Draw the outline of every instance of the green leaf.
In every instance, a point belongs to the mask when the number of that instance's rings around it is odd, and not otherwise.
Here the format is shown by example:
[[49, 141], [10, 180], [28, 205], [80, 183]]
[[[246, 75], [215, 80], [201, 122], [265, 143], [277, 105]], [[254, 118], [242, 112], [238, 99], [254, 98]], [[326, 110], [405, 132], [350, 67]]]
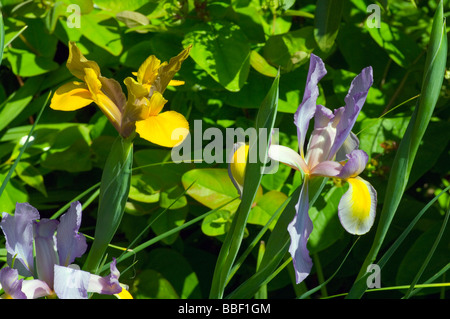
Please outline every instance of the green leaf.
[[94, 4], [100, 8], [105, 10], [106, 11], [110, 11], [114, 13], [117, 13], [125, 10], [134, 11], [138, 9], [149, 2], [148, 0], [132, 0], [126, 1], [104, 0], [93, 0]]
[[401, 67], [406, 68], [412, 64], [417, 58], [421, 52], [420, 48], [414, 40], [394, 26], [390, 25], [383, 21], [380, 21], [380, 28], [368, 28], [370, 34], [377, 44], [388, 54], [391, 59]]
[[169, 281], [181, 299], [194, 298], [200, 298], [201, 296], [199, 288], [199, 281], [197, 275], [193, 270], [187, 259], [183, 255], [172, 249], [163, 248], [161, 249], [153, 249], [148, 255], [149, 260], [151, 260], [151, 267], [162, 275]]
[[276, 76], [278, 72], [276, 68], [270, 65], [257, 51], [253, 50], [251, 52], [250, 59], [250, 63], [253, 68], [257, 71], [262, 74], [270, 77], [274, 77]]
[[27, 80], [24, 85], [15, 92], [9, 96], [7, 100], [3, 102], [0, 106], [0, 131], [7, 127], [9, 123], [17, 117], [31, 101], [33, 99], [33, 95], [37, 93], [42, 83], [42, 77], [34, 77]]
[[344, 232], [344, 230], [337, 215], [339, 202], [345, 191], [344, 187], [338, 187], [334, 186], [328, 191], [318, 198], [314, 206], [310, 208], [309, 213], [311, 219], [313, 223], [313, 230], [308, 241], [308, 248], [311, 254], [319, 252], [327, 248], [337, 241]]
[[[157, 236], [165, 233], [171, 230], [184, 224], [188, 212], [187, 207], [183, 207], [179, 209], [171, 209], [162, 214], [153, 222], [151, 227]], [[178, 236], [178, 232], [177, 232], [167, 237], [165, 237], [162, 241], [167, 244], [170, 245], [174, 243]]]
[[364, 276], [367, 270], [367, 266], [373, 263], [380, 249], [385, 237], [407, 185], [412, 166], [418, 149], [434, 110], [436, 104], [439, 97], [444, 77], [447, 55], [447, 41], [446, 26], [443, 14], [443, 3], [441, 0], [434, 16], [430, 41], [422, 84], [421, 95], [410, 121], [406, 132], [401, 141], [393, 163], [386, 190], [386, 195], [384, 200], [379, 222], [372, 247], [369, 252], [359, 273], [356, 281], [349, 293], [348, 298], [358, 298], [362, 296], [367, 288]]
[[250, 46], [247, 38], [237, 25], [225, 21], [219, 22], [216, 21], [198, 25], [192, 30], [186, 34], [183, 42], [184, 48], [189, 45], [193, 45], [190, 55], [195, 62], [200, 66], [215, 80], [228, 90], [234, 92], [239, 91], [244, 84], [247, 78], [250, 66]]
[[30, 162], [20, 161], [16, 167], [16, 172], [20, 179], [30, 186], [36, 189], [40, 192], [47, 197], [47, 194], [45, 186], [43, 177], [40, 171], [34, 166]]
[[330, 51], [334, 44], [337, 37], [342, 16], [342, 13], [344, 4], [344, 0], [318, 0], [316, 7], [314, 25], [314, 37], [319, 47], [322, 51], [326, 52]]
[[167, 279], [163, 277], [160, 273], [154, 270], [150, 269], [146, 269], [139, 273], [133, 281], [133, 285], [130, 289], [130, 293], [137, 299], [178, 299], [179, 297], [174, 288]]
[[119, 27], [117, 21], [110, 16], [101, 12], [92, 11], [89, 15], [84, 15], [81, 21], [81, 26], [79, 30], [83, 36], [84, 36], [96, 45], [102, 48], [117, 57], [122, 52], [123, 48], [120, 34], [118, 29]]
[[[3, 191], [0, 195], [0, 211], [5, 212], [11, 214], [13, 213], [15, 209], [16, 203], [28, 202], [28, 196], [26, 191], [23, 186], [22, 186], [13, 179], [10, 179]], [[3, 182], [7, 176], [0, 173], [0, 181]]]
[[203, 221], [201, 227], [202, 232], [206, 235], [213, 237], [223, 235], [229, 230], [231, 223], [232, 219], [229, 211], [225, 210], [219, 210], [207, 216]]
[[314, 39], [312, 27], [305, 27], [300, 29], [283, 34], [271, 36], [267, 41], [263, 49], [263, 56], [269, 63], [276, 66], [280, 66], [282, 71], [289, 72], [307, 62], [309, 59], [310, 54], [316, 46]]
[[[277, 191], [270, 191], [266, 193], [256, 201], [256, 205], [252, 208], [249, 214], [248, 221], [246, 221], [250, 224], [254, 224], [264, 226], [269, 221], [272, 216], [277, 210], [285, 201], [287, 197], [284, 193]], [[272, 230], [275, 225], [276, 221], [268, 228]]]
[[[182, 182], [185, 188], [195, 182], [193, 186], [187, 191], [187, 194], [204, 205], [212, 209], [219, 207], [230, 200], [239, 196], [237, 191], [229, 177], [227, 169], [204, 168], [206, 169], [194, 169], [185, 173], [182, 178]], [[223, 209], [231, 212], [235, 212], [241, 201], [235, 201], [224, 207]]]

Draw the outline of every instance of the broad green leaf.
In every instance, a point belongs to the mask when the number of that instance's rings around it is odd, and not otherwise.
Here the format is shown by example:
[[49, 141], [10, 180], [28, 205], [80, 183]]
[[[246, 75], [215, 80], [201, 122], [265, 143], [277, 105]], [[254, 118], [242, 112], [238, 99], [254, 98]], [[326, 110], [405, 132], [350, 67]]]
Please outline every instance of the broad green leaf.
[[[194, 182], [196, 183], [187, 191], [187, 194], [204, 205], [212, 209], [219, 207], [225, 203], [238, 196], [238, 193], [229, 177], [227, 169], [206, 168], [204, 169], [194, 169], [185, 173], [182, 178], [182, 182], [185, 188], [186, 188]], [[240, 202], [238, 200], [222, 208], [231, 212], [235, 212]]]
[[30, 186], [36, 189], [40, 192], [47, 197], [47, 194], [45, 186], [43, 177], [40, 171], [34, 166], [30, 162], [20, 161], [16, 167], [16, 172], [20, 179]]
[[90, 14], [84, 15], [81, 21], [81, 26], [79, 30], [81, 34], [98, 46], [115, 56], [117, 56], [121, 53], [123, 49], [121, 37], [118, 29], [119, 27], [117, 21], [106, 14], [93, 11]]
[[18, 49], [14, 48], [9, 48], [6, 56], [9, 62], [14, 73], [20, 76], [25, 77], [31, 77], [43, 74], [57, 69], [60, 66], [51, 58], [38, 56], [31, 52], [27, 50]]
[[193, 45], [190, 54], [193, 60], [207, 72], [215, 80], [228, 90], [234, 92], [239, 91], [242, 87], [247, 79], [250, 66], [250, 46], [245, 35], [237, 25], [224, 21], [219, 22], [217, 21], [198, 25], [192, 30], [186, 34], [183, 43], [184, 46]]
[[322, 193], [322, 196], [319, 196], [314, 206], [310, 208], [309, 213], [311, 219], [313, 223], [313, 230], [309, 238], [308, 243], [310, 254], [314, 254], [327, 248], [337, 241], [344, 232], [344, 230], [340, 222], [337, 214], [339, 201], [344, 193], [344, 187], [338, 187], [334, 186], [326, 192]]
[[114, 13], [117, 13], [125, 10], [134, 11], [138, 9], [149, 2], [148, 0], [133, 0], [125, 1], [105, 0], [93, 0], [94, 4], [96, 5], [100, 8], [105, 10], [106, 11], [110, 11]]
[[[5, 212], [11, 214], [13, 213], [15, 209], [16, 203], [28, 202], [28, 196], [26, 191], [23, 186], [22, 186], [13, 179], [10, 179], [8, 183], [3, 191], [0, 195], [0, 211]], [[6, 179], [6, 174], [0, 174], [0, 184]]]
[[129, 195], [129, 199], [144, 203], [155, 203], [159, 201], [160, 197], [160, 190], [158, 186], [159, 185], [155, 185], [157, 189], [156, 191], [151, 185], [152, 179], [147, 177], [146, 175], [140, 174], [133, 174], [131, 181], [130, 191]]
[[380, 24], [380, 28], [368, 28], [370, 34], [377, 44], [383, 49], [384, 49], [391, 59], [401, 67], [406, 68], [412, 64], [418, 57], [421, 52], [420, 48], [415, 41], [396, 27], [381, 20]]
[[179, 299], [178, 295], [171, 283], [158, 272], [154, 270], [150, 269], [145, 269], [137, 275], [133, 282], [133, 284], [130, 288], [130, 292], [135, 299]]
[[202, 222], [201, 229], [204, 234], [211, 237], [223, 235], [229, 230], [232, 221], [230, 212], [226, 210], [219, 210], [207, 216]]
[[314, 37], [319, 47], [322, 51], [326, 52], [330, 51], [334, 44], [338, 33], [341, 21], [344, 2], [343, 0], [318, 0], [316, 7], [314, 25]]
[[[269, 221], [272, 216], [277, 210], [285, 201], [287, 197], [284, 193], [277, 191], [270, 191], [266, 193], [256, 201], [256, 205], [252, 208], [249, 214], [248, 221], [249, 224], [254, 224], [264, 226]], [[272, 230], [275, 225], [276, 221], [268, 228]]]
[[188, 259], [175, 250], [164, 248], [160, 249], [153, 249], [148, 255], [152, 268], [162, 274], [171, 284], [181, 299], [194, 298], [200, 298], [201, 296], [199, 286], [199, 279], [189, 263]]
[[280, 66], [282, 71], [289, 72], [303, 64], [309, 60], [309, 56], [316, 46], [314, 39], [312, 27], [305, 27], [300, 29], [286, 33], [272, 36], [268, 39], [262, 51], [264, 58], [271, 64], [275, 66]]
[[274, 77], [276, 76], [278, 72], [276, 68], [270, 65], [257, 51], [253, 50], [251, 52], [250, 59], [250, 63], [253, 68], [257, 71], [262, 74], [270, 77]]
[[[131, 11], [122, 11], [116, 14], [116, 18], [124, 23], [125, 23], [128, 28], [133, 28], [141, 26], [145, 26], [149, 24], [150, 22], [148, 18], [144, 15], [140, 13]], [[140, 32], [145, 33], [145, 30], [141, 30], [137, 29], [136, 32]]]
[[27, 80], [24, 85], [11, 95], [0, 106], [0, 131], [7, 127], [9, 123], [21, 113], [26, 106], [30, 103], [34, 96], [38, 91], [42, 82], [42, 77], [34, 77]]
[[[171, 230], [184, 224], [188, 212], [187, 207], [183, 207], [179, 209], [171, 209], [162, 214], [152, 223], [151, 227], [157, 236], [165, 233]], [[178, 232], [177, 232], [165, 238], [162, 241], [167, 244], [170, 245], [174, 243], [178, 236]]]

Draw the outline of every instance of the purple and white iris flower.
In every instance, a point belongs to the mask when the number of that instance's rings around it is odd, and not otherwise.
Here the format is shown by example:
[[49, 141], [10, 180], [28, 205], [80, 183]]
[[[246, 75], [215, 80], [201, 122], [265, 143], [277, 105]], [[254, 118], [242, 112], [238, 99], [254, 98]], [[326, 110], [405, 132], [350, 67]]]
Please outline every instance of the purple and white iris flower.
[[[81, 223], [81, 206], [80, 202], [73, 202], [65, 214], [61, 216], [60, 220], [41, 219], [38, 210], [27, 203], [17, 203], [14, 216], [3, 212], [0, 226], [6, 238], [7, 261], [9, 266], [0, 270], [0, 287], [5, 292], [0, 298], [33, 299], [43, 297], [57, 297], [61, 299], [74, 299], [87, 298], [89, 292], [104, 294], [114, 294], [120, 297], [130, 295], [118, 281], [120, 274], [116, 267], [116, 259], [110, 265], [111, 274], [105, 277], [101, 277], [78, 269], [77, 265], [72, 264], [76, 258], [81, 257], [87, 249], [86, 239], [83, 235], [78, 233]], [[35, 279], [19, 279], [19, 275], [23, 277], [31, 277]]]
[[[297, 127], [299, 153], [287, 147], [280, 145], [270, 145], [268, 157], [290, 166], [295, 169], [303, 172], [305, 176], [296, 210], [296, 215], [288, 227], [291, 239], [289, 251], [293, 260], [297, 283], [302, 282], [309, 274], [312, 267], [312, 263], [306, 244], [314, 226], [308, 214], [309, 206], [308, 181], [315, 177], [327, 177], [340, 179], [349, 183], [349, 189], [342, 197], [338, 206], [338, 215], [341, 223], [345, 230], [352, 234], [361, 235], [367, 233], [373, 225], [375, 217], [377, 198], [376, 192], [372, 185], [358, 176], [364, 170], [368, 160], [368, 155], [363, 151], [358, 149], [359, 141], [356, 136], [351, 130], [366, 99], [369, 90], [373, 82], [372, 67], [363, 68], [361, 73], [355, 77], [345, 98], [345, 106], [339, 108], [332, 111], [321, 105], [316, 105], [319, 92], [318, 83], [327, 73], [323, 60], [311, 53], [309, 70], [303, 99], [298, 109], [294, 115], [294, 122]], [[305, 153], [304, 148], [306, 135], [311, 118], [314, 118], [314, 128], [311, 134]]]

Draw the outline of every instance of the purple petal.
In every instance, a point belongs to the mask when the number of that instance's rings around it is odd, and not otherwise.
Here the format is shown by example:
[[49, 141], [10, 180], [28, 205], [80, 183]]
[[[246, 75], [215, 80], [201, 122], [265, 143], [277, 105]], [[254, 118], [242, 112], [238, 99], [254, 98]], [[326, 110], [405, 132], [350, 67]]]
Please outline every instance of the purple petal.
[[339, 162], [343, 161], [347, 159], [346, 155], [359, 148], [359, 140], [357, 136], [352, 132], [350, 132], [350, 133], [338, 151], [337, 151], [335, 160]]
[[303, 99], [299, 107], [294, 115], [294, 122], [297, 127], [298, 140], [300, 153], [304, 158], [304, 143], [309, 124], [316, 111], [316, 103], [319, 93], [318, 83], [327, 72], [324, 63], [320, 58], [313, 54], [310, 55], [310, 63]]
[[365, 168], [368, 161], [368, 155], [362, 150], [355, 150], [347, 155], [348, 160], [343, 167], [341, 171], [337, 177], [343, 179], [345, 179], [358, 176]]
[[58, 220], [43, 219], [38, 222], [35, 222], [35, 239], [36, 261], [36, 267], [38, 278], [46, 282], [51, 287], [53, 287], [54, 271], [54, 265], [59, 262], [56, 250], [56, 239], [54, 234], [58, 225]]
[[309, 252], [307, 248], [307, 242], [314, 226], [309, 216], [308, 180], [305, 178], [302, 188], [298, 203], [295, 207], [296, 209], [296, 214], [292, 222], [288, 225], [288, 229], [291, 239], [289, 250], [293, 260], [293, 263], [297, 284], [303, 281], [310, 273], [312, 266], [312, 261], [309, 255]]
[[91, 275], [89, 282], [88, 291], [97, 293], [102, 294], [106, 294], [111, 295], [120, 293], [123, 290], [119, 282], [120, 273], [116, 266], [116, 259], [113, 260], [110, 265], [110, 275], [102, 277], [95, 275]]
[[27, 297], [22, 290], [23, 279], [18, 279], [18, 269], [13, 269], [9, 267], [6, 267], [0, 270], [0, 286], [4, 291], [7, 296], [3, 296], [7, 298], [18, 299], [27, 299]]
[[40, 218], [39, 213], [36, 209], [27, 203], [17, 203], [14, 217], [6, 213], [3, 213], [0, 227], [5, 235], [6, 241], [5, 245], [8, 253], [8, 263], [11, 264], [12, 258], [15, 258], [14, 268], [18, 269], [19, 273], [24, 276], [32, 276], [34, 272], [33, 251], [33, 221], [34, 221]]
[[340, 163], [333, 161], [324, 161], [315, 166], [311, 171], [311, 176], [318, 176], [329, 177], [333, 178], [334, 177], [338, 177], [341, 172], [343, 168], [343, 167]]
[[88, 299], [88, 289], [89, 281], [92, 275], [88, 272], [84, 271], [71, 267], [67, 267], [56, 265], [55, 264], [54, 269], [55, 279], [54, 288], [55, 292], [60, 299]]
[[336, 139], [331, 151], [332, 157], [339, 150], [344, 142], [347, 138], [363, 106], [370, 88], [373, 82], [372, 67], [368, 67], [363, 69], [359, 75], [355, 77], [351, 84], [349, 91], [345, 99], [345, 108], [337, 127]]
[[81, 223], [81, 214], [82, 216], [81, 205], [78, 201], [71, 204], [69, 209], [60, 219], [60, 224], [58, 225], [56, 239], [57, 237], [57, 249], [59, 257], [59, 265], [67, 266], [73, 262], [77, 258], [82, 256], [85, 252], [87, 248], [86, 237], [78, 233]]

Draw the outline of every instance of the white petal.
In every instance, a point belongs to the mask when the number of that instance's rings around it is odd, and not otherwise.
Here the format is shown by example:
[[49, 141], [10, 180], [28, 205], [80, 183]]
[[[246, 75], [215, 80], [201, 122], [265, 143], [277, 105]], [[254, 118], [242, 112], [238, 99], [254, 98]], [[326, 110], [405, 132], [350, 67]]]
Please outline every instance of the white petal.
[[349, 189], [343, 196], [340, 201], [338, 208], [338, 214], [342, 225], [347, 232], [356, 235], [361, 235], [367, 233], [373, 225], [375, 219], [377, 200], [377, 193], [371, 184], [359, 177], [348, 179], [349, 185]]
[[303, 170], [306, 174], [309, 170], [303, 158], [295, 151], [285, 146], [279, 145], [271, 145], [268, 152], [268, 156], [273, 160], [281, 162], [297, 170]]

